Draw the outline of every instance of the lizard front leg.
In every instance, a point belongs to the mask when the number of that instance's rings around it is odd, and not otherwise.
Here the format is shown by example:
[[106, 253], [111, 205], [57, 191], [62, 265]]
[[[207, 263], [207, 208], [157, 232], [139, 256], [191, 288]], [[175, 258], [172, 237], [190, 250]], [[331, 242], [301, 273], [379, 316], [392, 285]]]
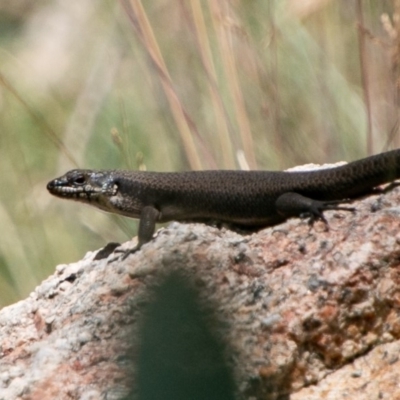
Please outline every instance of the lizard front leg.
[[134, 250], [139, 250], [143, 244], [149, 242], [152, 238], [155, 231], [156, 223], [160, 216], [160, 211], [153, 206], [145, 206], [141, 211], [140, 215], [138, 233], [138, 244]]
[[141, 209], [139, 220], [138, 237], [138, 244], [132, 249], [127, 251], [117, 250], [115, 252], [124, 252], [124, 255], [122, 256], [122, 260], [126, 259], [129, 255], [134, 253], [139, 250], [143, 245], [151, 240], [153, 236], [155, 229], [156, 223], [160, 216], [160, 211], [153, 206], [146, 206]]

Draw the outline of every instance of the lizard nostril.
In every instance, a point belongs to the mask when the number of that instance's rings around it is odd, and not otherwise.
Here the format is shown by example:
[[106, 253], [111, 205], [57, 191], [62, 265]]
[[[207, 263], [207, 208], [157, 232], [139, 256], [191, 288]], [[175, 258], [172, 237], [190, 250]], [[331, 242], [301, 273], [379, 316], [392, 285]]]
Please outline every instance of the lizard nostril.
[[50, 190], [54, 189], [55, 185], [55, 181], [50, 181], [47, 185], [47, 190]]

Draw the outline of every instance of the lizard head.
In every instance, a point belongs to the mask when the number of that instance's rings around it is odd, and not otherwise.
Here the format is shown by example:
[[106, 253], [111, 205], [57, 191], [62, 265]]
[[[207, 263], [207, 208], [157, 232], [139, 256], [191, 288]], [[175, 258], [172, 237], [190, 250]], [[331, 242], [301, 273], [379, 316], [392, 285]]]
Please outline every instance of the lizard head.
[[51, 181], [47, 184], [47, 188], [50, 193], [58, 197], [75, 200], [94, 205], [100, 208], [107, 203], [109, 198], [116, 195], [118, 191], [118, 187], [115, 183], [111, 173], [107, 172], [92, 170], [75, 169], [68, 172], [64, 175]]
[[[77, 201], [88, 204], [104, 211], [129, 216], [127, 217], [138, 218], [143, 205], [139, 198], [129, 192], [131, 190], [129, 184], [127, 189], [121, 181], [121, 176], [118, 177], [117, 171], [109, 170], [98, 170], [76, 169], [68, 172], [64, 175], [51, 181], [47, 184], [47, 188], [50, 193], [58, 197]], [[119, 171], [119, 175], [123, 175], [123, 172]]]

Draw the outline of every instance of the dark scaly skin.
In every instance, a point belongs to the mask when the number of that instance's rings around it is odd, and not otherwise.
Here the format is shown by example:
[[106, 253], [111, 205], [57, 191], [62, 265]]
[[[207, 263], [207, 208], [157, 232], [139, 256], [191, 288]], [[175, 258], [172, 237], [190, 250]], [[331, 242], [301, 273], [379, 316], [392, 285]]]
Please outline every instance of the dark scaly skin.
[[120, 170], [73, 170], [49, 183], [47, 187], [50, 192], [59, 197], [80, 201], [110, 212], [140, 219], [138, 248], [150, 240], [154, 232], [156, 222], [176, 221], [216, 221], [229, 223], [238, 227], [259, 228], [278, 223], [291, 216], [296, 216], [306, 213], [312, 217], [324, 220], [323, 211], [327, 209], [351, 209], [339, 206], [338, 202], [365, 194], [378, 185], [391, 182], [400, 177], [400, 150], [394, 150], [356, 161], [334, 168], [297, 172], [265, 171], [229, 171], [225, 170], [181, 172], [177, 173], [143, 172]]

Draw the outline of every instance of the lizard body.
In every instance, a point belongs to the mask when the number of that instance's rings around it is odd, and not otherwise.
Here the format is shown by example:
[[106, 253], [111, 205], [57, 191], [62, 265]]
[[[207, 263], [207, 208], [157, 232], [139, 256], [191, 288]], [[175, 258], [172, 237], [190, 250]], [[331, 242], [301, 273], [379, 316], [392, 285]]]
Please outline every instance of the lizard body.
[[93, 170], [75, 169], [48, 183], [47, 188], [54, 196], [78, 201], [92, 205], [103, 210], [134, 218], [139, 218], [138, 249], [152, 238], [156, 223], [174, 220], [207, 222], [212, 221], [226, 222], [238, 227], [256, 229], [281, 222], [289, 217], [307, 213], [313, 218], [324, 220], [323, 211], [329, 209], [353, 210], [338, 205], [338, 203], [367, 193], [380, 184], [391, 182], [400, 177], [400, 150], [393, 150], [333, 168], [298, 172], [268, 171], [230, 171], [226, 170], [179, 172], [152, 172], [117, 170]]

